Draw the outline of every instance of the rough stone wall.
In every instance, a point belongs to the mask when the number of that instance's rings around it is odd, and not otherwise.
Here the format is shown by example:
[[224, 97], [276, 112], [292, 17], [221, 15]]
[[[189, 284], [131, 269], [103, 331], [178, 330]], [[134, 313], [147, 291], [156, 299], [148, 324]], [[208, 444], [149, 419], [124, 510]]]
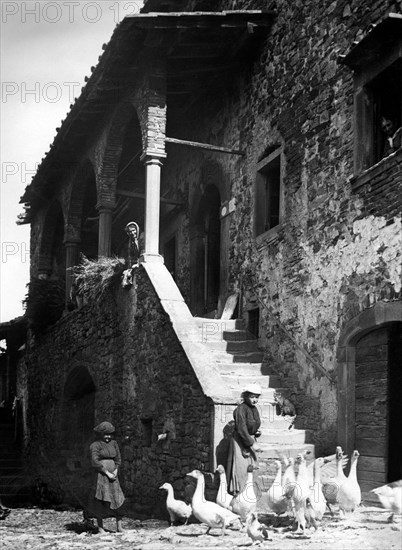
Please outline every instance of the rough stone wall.
[[[343, 326], [354, 315], [380, 300], [400, 299], [401, 231], [400, 204], [400, 157], [384, 161], [387, 167], [364, 187], [356, 189], [353, 183], [353, 72], [336, 61], [372, 23], [376, 23], [390, 11], [401, 12], [401, 2], [391, 1], [371, 3], [329, 0], [324, 2], [276, 2], [278, 14], [272, 29], [251, 71], [236, 78], [227, 96], [204, 98], [188, 118], [192, 125], [181, 127], [181, 135], [186, 138], [246, 150], [246, 158], [221, 154], [219, 161], [231, 181], [231, 195], [236, 201], [236, 210], [231, 216], [229, 259], [230, 290], [242, 289], [245, 309], [250, 304], [261, 307], [260, 340], [266, 351], [266, 361], [272, 370], [283, 374], [283, 382], [295, 401], [303, 427], [314, 429], [317, 451], [333, 448], [336, 442], [337, 404], [336, 387], [292, 342], [293, 337], [331, 377], [335, 377], [337, 341]], [[257, 242], [253, 236], [254, 206], [253, 188], [257, 163], [267, 149], [277, 144], [284, 144], [284, 209], [282, 226], [278, 238], [270, 243]], [[185, 165], [172, 181], [187, 183], [189, 202], [199, 184], [199, 167], [202, 162], [219, 155], [188, 152]], [[255, 9], [267, 7], [266, 2], [248, 1], [227, 1], [216, 4], [215, 9]], [[179, 168], [169, 150], [165, 168], [169, 176]], [[257, 296], [265, 303], [265, 307], [255, 300]]]
[[[30, 344], [25, 359], [28, 370], [28, 415], [29, 446], [26, 451], [31, 475], [47, 483], [50, 488], [62, 488], [60, 499], [73, 500], [83, 504], [89, 487], [87, 448], [92, 440], [92, 426], [87, 425], [92, 414], [95, 424], [107, 418], [117, 426], [116, 438], [122, 451], [123, 461], [121, 476], [123, 487], [134, 511], [161, 514], [164, 507], [164, 497], [157, 488], [164, 482], [172, 483], [178, 495], [184, 498], [187, 486], [185, 473], [195, 468], [207, 470], [211, 461], [210, 436], [212, 405], [205, 397], [174, 333], [168, 317], [162, 310], [152, 286], [143, 271], [138, 270], [135, 289], [126, 290], [119, 288], [96, 304], [89, 304], [65, 316], [43, 336]], [[94, 396], [94, 410], [84, 409], [77, 415], [74, 409], [83, 399], [79, 392], [83, 384], [78, 375], [75, 389], [71, 374], [84, 368], [88, 371], [96, 389]], [[157, 442], [157, 435], [167, 432], [167, 439]], [[70, 394], [75, 393], [76, 399], [66, 400], [67, 389]]]

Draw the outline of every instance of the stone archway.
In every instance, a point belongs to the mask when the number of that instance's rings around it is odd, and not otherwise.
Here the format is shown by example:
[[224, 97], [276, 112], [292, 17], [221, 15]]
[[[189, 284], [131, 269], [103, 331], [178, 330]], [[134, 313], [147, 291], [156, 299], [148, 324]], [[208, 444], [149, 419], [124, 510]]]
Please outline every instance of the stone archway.
[[361, 454], [358, 465], [359, 482], [364, 493], [375, 487], [396, 479], [400, 479], [402, 475], [401, 468], [402, 447], [398, 430], [402, 410], [399, 396], [402, 388], [402, 376], [400, 362], [400, 356], [402, 344], [402, 305], [400, 301], [393, 302], [380, 302], [362, 312], [346, 324], [339, 341], [338, 353], [338, 441], [349, 455], [356, 448]]
[[88, 495], [90, 483], [90, 474], [88, 460], [88, 448], [93, 439], [93, 428], [95, 424], [95, 402], [96, 388], [88, 369], [84, 366], [76, 366], [69, 374], [64, 385], [61, 426], [61, 452], [64, 463], [62, 467], [66, 479], [62, 486], [68, 487], [69, 499], [73, 502], [83, 505]]
[[208, 315], [217, 310], [220, 290], [220, 234], [221, 230], [220, 215], [220, 207], [221, 201], [219, 191], [215, 185], [208, 185], [205, 189], [198, 206], [197, 213], [192, 228], [193, 235], [191, 240], [192, 252], [191, 278], [192, 288], [193, 308], [196, 315]]
[[230, 217], [225, 210], [225, 215], [222, 214], [222, 205], [228, 203], [230, 192], [230, 182], [220, 163], [208, 161], [202, 165], [201, 174], [201, 181], [194, 191], [190, 216], [190, 249], [191, 311], [195, 316], [215, 313], [218, 317], [223, 309], [228, 293], [229, 236]]

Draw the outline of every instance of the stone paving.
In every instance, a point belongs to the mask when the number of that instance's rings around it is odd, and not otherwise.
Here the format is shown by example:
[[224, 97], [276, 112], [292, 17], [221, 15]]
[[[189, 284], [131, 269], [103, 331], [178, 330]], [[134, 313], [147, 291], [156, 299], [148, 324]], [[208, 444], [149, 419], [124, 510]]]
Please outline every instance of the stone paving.
[[[251, 540], [245, 532], [228, 529], [225, 536], [221, 536], [219, 530], [211, 530], [210, 535], [205, 535], [206, 526], [194, 523], [187, 525], [169, 527], [166, 521], [154, 519], [136, 520], [128, 518], [123, 520], [124, 534], [115, 534], [115, 522], [111, 519], [105, 521], [106, 535], [99, 535], [83, 524], [81, 511], [58, 511], [50, 509], [22, 508], [14, 509], [5, 520], [0, 522], [0, 548], [18, 550], [102, 550], [106, 549], [127, 550], [158, 550], [202, 548], [246, 548], [251, 546]], [[291, 550], [301, 548], [323, 550], [326, 546], [332, 550], [371, 550], [375, 549], [388, 550], [401, 550], [401, 516], [397, 516], [395, 521], [391, 525], [387, 520], [389, 513], [385, 510], [373, 507], [360, 507], [351, 518], [342, 521], [336, 512], [333, 518], [327, 513], [317, 531], [310, 530], [304, 535], [295, 535], [287, 517], [277, 518], [266, 515], [259, 518], [269, 526], [272, 540], [264, 543], [263, 547], [278, 550]]]

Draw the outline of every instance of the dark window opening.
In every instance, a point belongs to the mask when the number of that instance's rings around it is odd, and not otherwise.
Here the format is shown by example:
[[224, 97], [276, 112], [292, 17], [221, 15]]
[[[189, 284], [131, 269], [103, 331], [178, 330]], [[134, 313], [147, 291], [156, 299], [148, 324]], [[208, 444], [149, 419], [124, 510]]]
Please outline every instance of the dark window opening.
[[402, 106], [402, 59], [399, 59], [391, 65], [367, 85], [367, 96], [372, 99], [373, 121], [373, 130], [372, 134], [373, 148], [373, 162], [375, 163], [382, 159], [401, 147], [401, 136], [402, 132], [401, 128], [402, 120], [401, 112]]
[[171, 274], [174, 280], [176, 277], [176, 237], [172, 237], [164, 246], [164, 262], [166, 267]]
[[257, 173], [255, 200], [255, 235], [257, 236], [270, 230], [278, 226], [281, 221], [281, 159], [280, 150], [276, 149], [266, 160], [260, 163], [261, 167]]
[[152, 443], [153, 424], [153, 420], [151, 419], [141, 419], [142, 429], [143, 441], [143, 445], [146, 447], [150, 447]]
[[259, 326], [260, 312], [259, 308], [254, 308], [256, 309], [249, 310], [248, 313], [248, 330], [251, 334], [257, 338], [259, 337]]

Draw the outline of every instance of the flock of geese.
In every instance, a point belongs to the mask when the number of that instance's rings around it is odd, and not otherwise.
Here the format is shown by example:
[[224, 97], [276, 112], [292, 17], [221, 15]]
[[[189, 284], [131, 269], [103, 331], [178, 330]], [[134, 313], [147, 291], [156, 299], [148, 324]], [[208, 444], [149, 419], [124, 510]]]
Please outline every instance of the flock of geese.
[[[342, 518], [352, 514], [361, 501], [361, 491], [357, 478], [357, 464], [359, 453], [356, 449], [352, 454], [349, 476], [344, 475], [344, 469], [348, 462], [348, 458], [343, 452], [341, 447], [337, 447], [334, 455], [318, 458], [306, 464], [306, 454], [299, 454], [296, 459], [283, 457], [282, 461], [275, 459], [276, 473], [275, 478], [267, 493], [269, 512], [279, 515], [286, 514], [293, 518], [296, 528], [296, 534], [303, 534], [306, 528], [317, 528], [327, 508], [333, 516], [332, 506], [337, 504]], [[194, 470], [186, 475], [196, 479], [196, 487], [191, 504], [175, 499], [172, 485], [166, 482], [159, 488], [167, 492], [166, 506], [170, 519], [170, 525], [184, 520], [186, 525], [192, 514], [199, 522], [207, 525], [206, 535], [213, 528], [219, 528], [223, 536], [227, 527], [237, 526], [245, 530], [255, 545], [267, 540], [272, 540], [266, 526], [259, 522], [257, 511], [257, 500], [260, 494], [253, 481], [253, 471], [259, 467], [252, 465], [248, 466], [247, 475], [247, 482], [241, 492], [235, 496], [228, 493], [225, 468], [220, 464], [216, 469], [220, 481], [215, 503], [205, 499], [205, 475], [199, 470]], [[389, 521], [393, 521], [393, 515], [401, 513], [402, 480], [372, 490], [384, 506], [392, 512]]]

